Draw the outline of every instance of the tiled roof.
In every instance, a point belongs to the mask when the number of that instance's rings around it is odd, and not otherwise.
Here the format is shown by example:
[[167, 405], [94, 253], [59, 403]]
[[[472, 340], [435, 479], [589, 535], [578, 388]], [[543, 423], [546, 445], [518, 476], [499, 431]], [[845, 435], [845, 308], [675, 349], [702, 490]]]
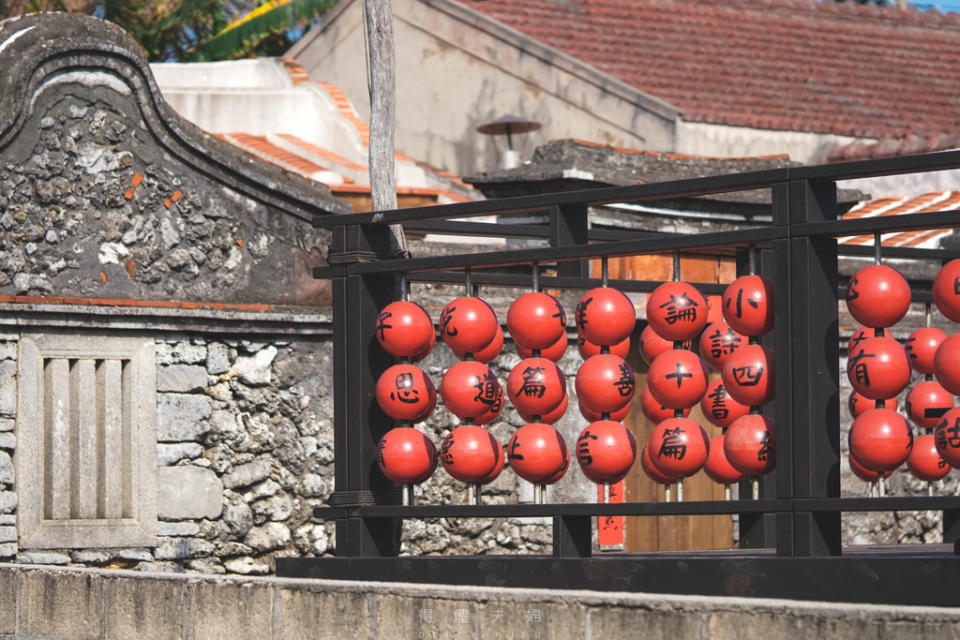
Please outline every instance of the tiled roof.
[[[936, 191], [913, 197], [892, 197], [880, 198], [860, 203], [852, 208], [844, 215], [844, 219], [885, 216], [906, 215], [917, 213], [930, 213], [957, 210], [960, 206], [960, 191]], [[942, 229], [911, 231], [883, 234], [881, 244], [887, 246], [937, 248], [940, 239], [950, 234], [952, 229]], [[874, 241], [873, 235], [861, 235], [841, 238], [837, 241], [842, 244], [861, 245], [872, 245]]]
[[960, 148], [960, 133], [948, 134], [943, 133], [923, 138], [915, 134], [900, 138], [887, 137], [875, 143], [856, 142], [834, 148], [828, 155], [828, 161], [833, 162], [864, 160], [888, 157], [894, 157]]
[[905, 136], [912, 133], [927, 137], [939, 132], [960, 130], [960, 15], [844, 2], [805, 0], [492, 0], [464, 4], [545, 44], [577, 58], [681, 109], [683, 120], [772, 129], [831, 133], [860, 137]]

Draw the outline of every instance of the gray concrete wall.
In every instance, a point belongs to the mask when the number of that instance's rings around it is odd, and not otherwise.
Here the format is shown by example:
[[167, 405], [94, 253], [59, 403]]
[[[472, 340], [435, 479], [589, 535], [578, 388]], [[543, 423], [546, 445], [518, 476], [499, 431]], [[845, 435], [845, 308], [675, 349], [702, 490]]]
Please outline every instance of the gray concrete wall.
[[38, 638], [72, 640], [110, 638], [204, 639], [375, 639], [438, 638], [529, 639], [680, 639], [808, 638], [845, 639], [885, 638], [934, 640], [960, 637], [960, 609], [812, 603], [781, 600], [447, 586], [259, 578], [183, 577], [134, 572], [39, 568], [0, 564], [0, 639]]
[[[393, 2], [398, 78], [397, 147], [415, 158], [464, 176], [495, 167], [497, 160], [493, 139], [475, 132], [477, 126], [509, 113], [542, 123], [542, 130], [516, 137], [515, 145], [523, 158], [530, 158], [535, 147], [550, 140], [571, 137], [621, 146], [654, 150], [671, 150], [674, 145], [675, 109], [556, 51], [547, 48], [515, 31], [492, 25], [492, 21], [466, 7], [444, 0], [404, 0]], [[347, 4], [326, 27], [313, 30], [288, 53], [305, 67], [313, 80], [332, 82], [343, 90], [365, 120], [370, 118], [360, 1]], [[495, 141], [501, 150], [506, 147], [502, 135]]]

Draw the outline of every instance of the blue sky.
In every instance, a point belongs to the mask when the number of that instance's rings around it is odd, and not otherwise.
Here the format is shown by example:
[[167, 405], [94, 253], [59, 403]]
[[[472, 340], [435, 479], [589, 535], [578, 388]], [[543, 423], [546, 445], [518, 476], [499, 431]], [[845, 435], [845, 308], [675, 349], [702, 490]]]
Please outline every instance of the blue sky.
[[919, 8], [924, 9], [936, 8], [942, 12], [955, 11], [960, 12], [960, 0], [936, 0], [938, 1], [924, 2], [913, 2], [911, 3]]

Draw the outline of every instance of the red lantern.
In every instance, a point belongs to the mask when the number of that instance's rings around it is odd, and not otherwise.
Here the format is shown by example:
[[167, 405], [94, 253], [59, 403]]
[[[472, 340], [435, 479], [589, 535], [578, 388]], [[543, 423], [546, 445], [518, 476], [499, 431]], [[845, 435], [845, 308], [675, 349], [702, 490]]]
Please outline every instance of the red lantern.
[[607, 420], [593, 423], [583, 430], [578, 438], [576, 455], [583, 473], [592, 481], [598, 483], [616, 483], [625, 477], [634, 462], [636, 454], [636, 443], [633, 434], [620, 423]]
[[431, 380], [419, 367], [409, 364], [397, 364], [388, 368], [379, 378], [376, 387], [376, 398], [381, 409], [391, 418], [398, 421], [418, 422], [426, 418], [436, 407], [437, 396], [435, 388]]
[[[496, 333], [493, 340], [489, 344], [478, 351], [472, 354], [472, 358], [479, 362], [488, 363], [495, 359], [499, 354], [504, 344], [504, 335], [499, 323], [496, 328]], [[454, 351], [455, 355], [461, 360], [465, 359], [467, 354], [464, 352], [458, 352]]]
[[955, 259], [943, 266], [934, 279], [932, 290], [934, 303], [943, 315], [954, 322], [960, 322], [960, 259]]
[[[565, 394], [561, 402], [556, 408], [549, 412], [539, 416], [540, 422], [551, 425], [554, 424], [562, 418], [568, 407], [568, 403], [569, 395]], [[518, 410], [519, 415], [523, 418], [525, 422], [534, 422], [535, 416], [522, 413]]]
[[935, 370], [934, 360], [937, 349], [947, 337], [946, 333], [935, 327], [926, 327], [915, 330], [906, 340], [904, 346], [909, 356], [911, 367], [916, 371], [923, 374], [933, 374]]
[[737, 348], [747, 345], [747, 339], [732, 329], [724, 322], [710, 324], [701, 335], [699, 342], [699, 351], [706, 364], [716, 370], [721, 370], [724, 363]]
[[[675, 409], [664, 406], [650, 394], [649, 386], [645, 385], [641, 393], [641, 397], [640, 402], [642, 411], [649, 421], [655, 424], [659, 423], [666, 419], [675, 417]], [[683, 417], [687, 417], [691, 410], [690, 406], [683, 410]]]
[[608, 419], [617, 422], [623, 422], [626, 417], [629, 413], [632, 405], [629, 402], [620, 409], [611, 412], [605, 417], [603, 413], [591, 409], [581, 402], [577, 404], [581, 415], [590, 423]]
[[497, 440], [486, 430], [481, 427], [472, 425], [462, 425], [453, 430], [443, 441], [440, 451], [440, 459], [448, 473], [456, 479], [466, 483], [481, 484], [489, 479], [503, 459], [503, 449]]
[[719, 484], [731, 484], [736, 483], [743, 479], [743, 474], [731, 465], [726, 456], [724, 448], [725, 435], [721, 434], [716, 436], [711, 440], [708, 457], [704, 467], [704, 471], [710, 479]]
[[875, 264], [860, 269], [850, 281], [846, 298], [847, 307], [853, 317], [859, 322], [867, 327], [882, 328], [890, 327], [903, 318], [909, 308], [911, 295], [909, 285], [904, 277], [895, 269], [887, 265]]
[[566, 382], [564, 374], [554, 361], [544, 358], [528, 358], [520, 361], [512, 370], [507, 379], [507, 394], [519, 413], [535, 416], [541, 416], [549, 413], [558, 407], [566, 395]]
[[440, 337], [455, 353], [472, 354], [482, 350], [494, 340], [499, 326], [495, 313], [488, 303], [476, 297], [460, 297], [448, 303], [441, 313], [439, 324]]
[[653, 465], [664, 474], [672, 477], [679, 478], [691, 476], [704, 466], [709, 453], [709, 439], [703, 428], [695, 422], [686, 418], [670, 418], [660, 423], [653, 431], [647, 444]]
[[686, 282], [665, 282], [657, 287], [650, 295], [647, 301], [646, 312], [647, 321], [658, 335], [668, 340], [678, 341], [691, 340], [706, 326], [708, 310], [706, 299], [696, 288]]
[[377, 461], [380, 471], [392, 481], [403, 484], [418, 484], [431, 476], [437, 466], [437, 451], [431, 440], [417, 429], [410, 427], [398, 427], [387, 432], [381, 439], [378, 446]]
[[579, 402], [596, 412], [607, 413], [618, 411], [629, 404], [635, 388], [635, 375], [624, 359], [608, 354], [602, 354], [589, 358], [579, 369], [574, 383]]
[[[565, 331], [558, 340], [553, 344], [546, 348], [541, 350], [540, 357], [556, 362], [562, 358], [566, 351], [568, 344], [568, 339]], [[526, 358], [533, 357], [533, 350], [521, 344], [516, 343], [517, 354], [522, 358]]]
[[760, 336], [769, 332], [774, 327], [774, 308], [773, 285], [769, 280], [757, 275], [746, 275], [738, 278], [726, 288], [722, 297], [722, 314], [725, 321], [736, 331], [745, 336]]
[[938, 452], [935, 441], [935, 436], [931, 434], [918, 436], [915, 440], [913, 447], [907, 459], [908, 470], [918, 479], [930, 482], [942, 479], [949, 474], [951, 468]]
[[463, 420], [472, 420], [477, 424], [487, 424], [499, 415], [503, 402], [503, 391], [493, 371], [484, 363], [473, 361], [456, 362], [445, 374], [440, 385], [440, 394], [447, 409]]
[[[577, 341], [578, 351], [582, 359], [586, 360], [590, 357], [601, 354], [601, 347], [587, 340], [583, 336], [579, 336]], [[609, 353], [620, 357], [626, 359], [630, 349], [630, 338], [628, 337], [620, 342], [609, 347]]]
[[934, 433], [937, 450], [941, 457], [952, 467], [960, 467], [960, 407], [950, 410], [943, 416]]
[[904, 418], [896, 412], [888, 409], [873, 409], [865, 412], [853, 421], [849, 434], [849, 451], [865, 468], [876, 471], [891, 471], [903, 463], [910, 453], [913, 442], [912, 431]]
[[510, 466], [518, 476], [532, 483], [544, 483], [566, 469], [569, 459], [565, 443], [560, 433], [551, 426], [540, 423], [530, 423], [519, 428], [510, 439], [507, 449]]
[[775, 392], [774, 352], [767, 347], [759, 345], [748, 345], [739, 349], [727, 359], [723, 366], [722, 377], [725, 389], [736, 401], [749, 406], [758, 406], [766, 403], [773, 399]]
[[375, 331], [378, 342], [390, 354], [397, 357], [425, 357], [435, 343], [436, 333], [430, 316], [424, 308], [416, 303], [408, 301], [396, 301], [386, 306], [378, 315]]
[[672, 477], [665, 474], [655, 467], [651, 461], [648, 447], [644, 445], [641, 455], [641, 465], [642, 469], [647, 476], [659, 484], [666, 485], [673, 484], [676, 480]]
[[[848, 455], [847, 458], [850, 469], [857, 477], [866, 482], [876, 482], [882, 474], [880, 472], [869, 470], [857, 461], [852, 455]], [[889, 472], [883, 472], [884, 477], [889, 476]]]
[[603, 346], [616, 345], [631, 335], [636, 322], [635, 309], [632, 301], [621, 291], [611, 288], [602, 287], [590, 290], [580, 300], [576, 309], [576, 322], [580, 335], [592, 343]]
[[507, 316], [507, 327], [515, 342], [531, 349], [545, 349], [557, 342], [566, 330], [566, 319], [563, 307], [553, 296], [542, 292], [528, 292], [516, 299], [509, 308]]
[[730, 426], [736, 419], [749, 413], [749, 406], [738, 402], [731, 397], [724, 387], [722, 379], [711, 381], [701, 402], [701, 408], [704, 415], [712, 424], [724, 429]]
[[775, 438], [774, 423], [771, 418], [758, 414], [749, 414], [738, 419], [728, 428], [724, 442], [724, 453], [730, 464], [746, 476], [757, 476], [765, 474], [775, 467]]
[[906, 403], [906, 412], [913, 423], [922, 428], [929, 429], [936, 428], [944, 414], [954, 407], [954, 397], [938, 383], [934, 381], [921, 381], [912, 388], [907, 396]]
[[946, 338], [938, 348], [934, 358], [934, 369], [935, 377], [946, 390], [955, 395], [960, 395], [960, 334], [953, 334]]
[[[661, 354], [674, 348], [674, 343], [664, 338], [655, 332], [651, 325], [649, 325], [641, 331], [639, 348], [641, 356], [645, 362], [649, 365]], [[687, 340], [681, 344], [682, 349], [687, 350], [692, 349], [692, 341]]]
[[706, 391], [709, 375], [706, 366], [698, 355], [690, 351], [674, 349], [660, 355], [649, 368], [647, 382], [651, 394], [663, 405], [672, 408], [689, 408], [700, 401]]
[[[848, 357], [847, 366], [847, 374], [854, 390], [868, 398], [879, 399], [891, 398], [898, 395], [908, 384], [911, 373], [908, 357], [905, 350], [895, 339], [888, 337], [877, 337], [862, 341]], [[867, 463], [861, 458], [857, 458], [862, 462]]]
[[505, 467], [506, 455], [502, 446], [498, 441], [497, 446], [500, 454], [494, 467], [490, 472], [476, 483], [477, 484], [485, 485], [490, 483], [497, 479]]
[[861, 327], [854, 332], [848, 342], [848, 353], [852, 352], [863, 340], [874, 337], [879, 337], [875, 335], [875, 329], [867, 327]]
[[894, 410], [898, 410], [898, 403], [896, 397], [892, 398], [876, 400], [868, 398], [852, 390], [848, 399], [848, 409], [852, 418], [856, 418], [864, 412], [870, 409], [879, 408], [884, 408]]

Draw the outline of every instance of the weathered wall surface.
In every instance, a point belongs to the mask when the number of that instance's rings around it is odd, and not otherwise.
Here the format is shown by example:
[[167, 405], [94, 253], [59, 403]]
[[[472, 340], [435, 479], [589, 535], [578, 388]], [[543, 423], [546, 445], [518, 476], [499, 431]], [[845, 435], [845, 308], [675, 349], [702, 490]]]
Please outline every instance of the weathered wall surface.
[[603, 638], [616, 640], [641, 637], [652, 640], [684, 638], [726, 639], [819, 637], [831, 640], [851, 640], [865, 637], [936, 640], [960, 638], [960, 613], [953, 609], [811, 603], [779, 600], [569, 591], [323, 581], [303, 581], [268, 578], [190, 578], [126, 572], [34, 568], [0, 564], [0, 637], [74, 640], [99, 638], [256, 639], [430, 638], [556, 640]]

